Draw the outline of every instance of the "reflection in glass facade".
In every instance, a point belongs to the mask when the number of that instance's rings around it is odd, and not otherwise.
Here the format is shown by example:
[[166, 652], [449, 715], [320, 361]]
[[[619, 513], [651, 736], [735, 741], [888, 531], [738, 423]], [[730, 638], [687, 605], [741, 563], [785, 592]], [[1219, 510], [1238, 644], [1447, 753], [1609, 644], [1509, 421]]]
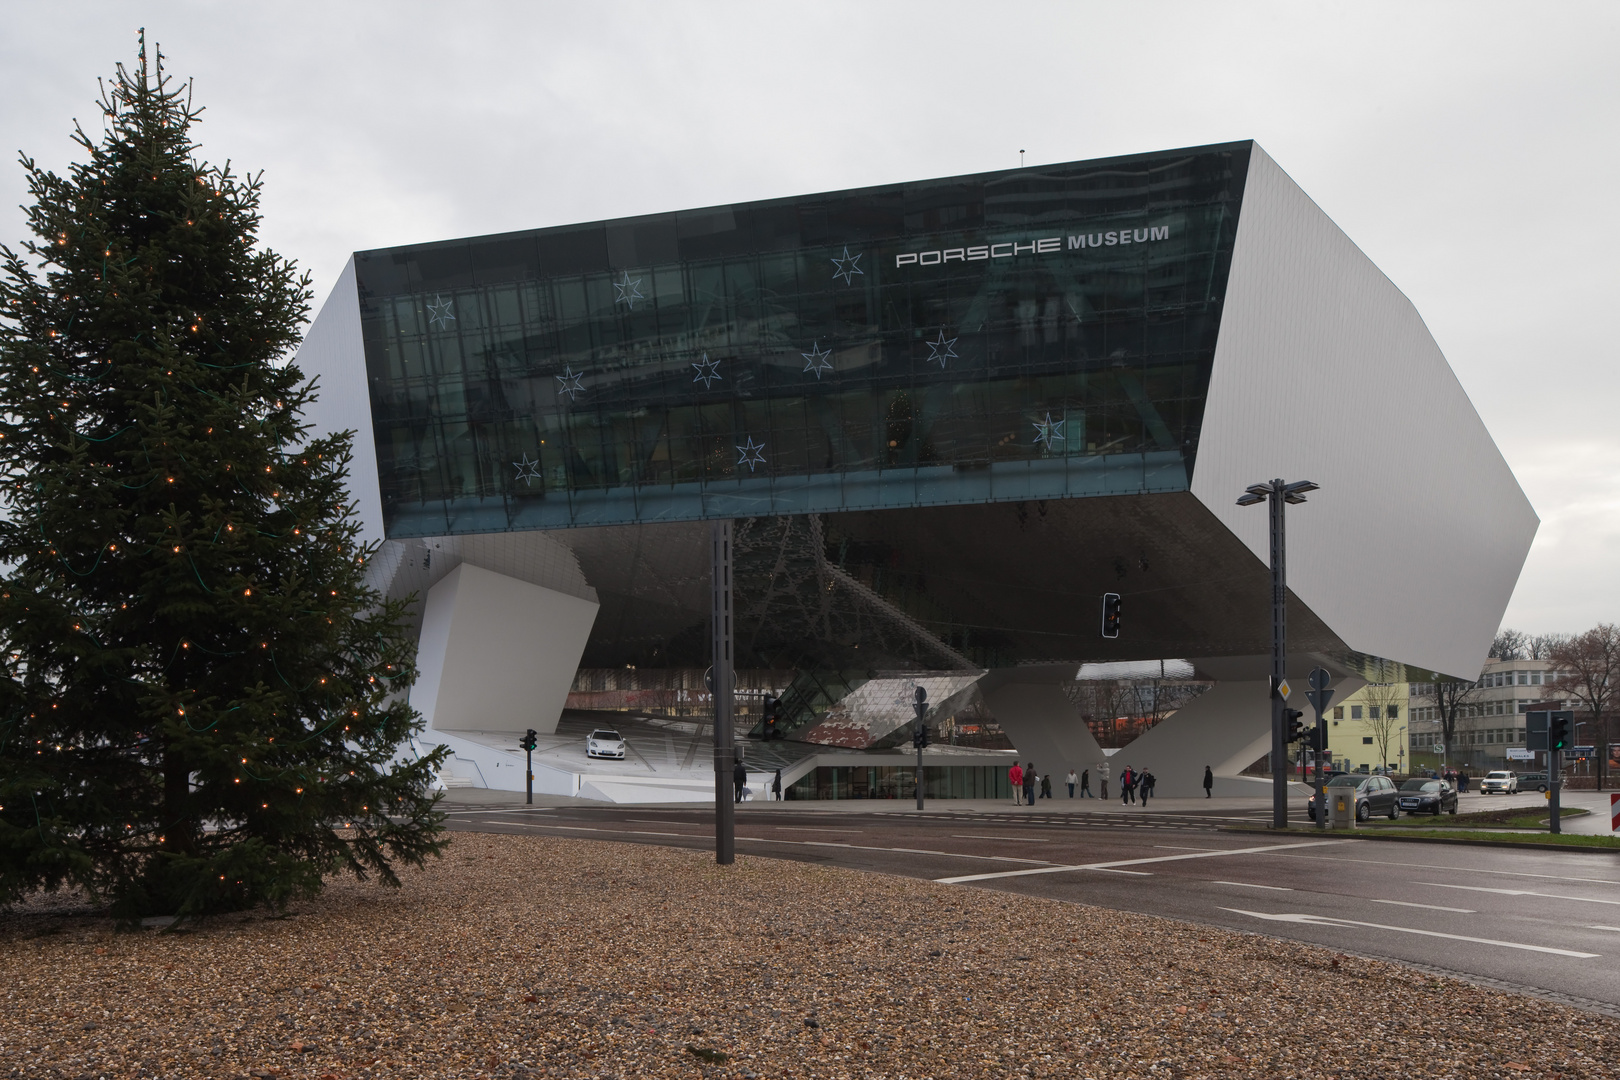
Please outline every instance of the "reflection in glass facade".
[[356, 263], [386, 530], [396, 537], [1186, 490], [1192, 468], [1250, 143], [1048, 166], [359, 253]]

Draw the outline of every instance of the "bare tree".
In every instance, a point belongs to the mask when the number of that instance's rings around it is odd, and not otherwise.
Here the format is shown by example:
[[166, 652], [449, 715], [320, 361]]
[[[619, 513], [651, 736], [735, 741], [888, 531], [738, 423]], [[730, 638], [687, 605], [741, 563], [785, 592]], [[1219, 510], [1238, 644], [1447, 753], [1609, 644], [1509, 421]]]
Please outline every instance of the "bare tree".
[[1548, 660], [1553, 648], [1569, 639], [1569, 635], [1557, 633], [1547, 633], [1530, 636], [1527, 645], [1529, 658], [1535, 660]]
[[1474, 699], [1480, 688], [1480, 680], [1471, 681], [1452, 679], [1445, 679], [1429, 685], [1426, 697], [1435, 706], [1437, 718], [1440, 722], [1443, 750], [1447, 763], [1451, 761], [1455, 738], [1457, 721], [1461, 716], [1466, 705]]
[[1597, 756], [1597, 787], [1603, 789], [1609, 754], [1608, 719], [1620, 687], [1620, 626], [1601, 624], [1554, 646], [1549, 657], [1558, 673], [1554, 686], [1558, 692], [1580, 703], [1587, 712]]
[[1369, 683], [1360, 693], [1368, 708], [1367, 727], [1371, 732], [1378, 746], [1381, 763], [1385, 766], [1389, 766], [1390, 748], [1400, 724], [1400, 714], [1409, 697], [1404, 684], [1391, 682], [1381, 683]]
[[1498, 632], [1491, 646], [1490, 655], [1500, 660], [1514, 660], [1528, 657], [1531, 638], [1524, 633], [1504, 626]]

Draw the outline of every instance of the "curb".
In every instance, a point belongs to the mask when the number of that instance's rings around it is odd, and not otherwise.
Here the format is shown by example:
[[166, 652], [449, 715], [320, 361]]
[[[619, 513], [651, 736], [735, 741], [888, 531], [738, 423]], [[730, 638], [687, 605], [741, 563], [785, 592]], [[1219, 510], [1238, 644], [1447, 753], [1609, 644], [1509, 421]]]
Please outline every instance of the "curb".
[[[1577, 852], [1585, 854], [1620, 855], [1620, 849], [1509, 840], [1487, 840], [1459, 837], [1455, 838], [1439, 837], [1404, 836], [1395, 834], [1371, 833], [1350, 834], [1341, 831], [1336, 836], [1332, 829], [1325, 834], [1339, 839], [1405, 842], [1409, 843], [1471, 846], [1565, 852]], [[1228, 828], [1220, 831], [1243, 834], [1294, 835], [1316, 835], [1314, 830], [1308, 834], [1302, 831], [1290, 830], [1283, 832], [1271, 829], [1256, 829]]]

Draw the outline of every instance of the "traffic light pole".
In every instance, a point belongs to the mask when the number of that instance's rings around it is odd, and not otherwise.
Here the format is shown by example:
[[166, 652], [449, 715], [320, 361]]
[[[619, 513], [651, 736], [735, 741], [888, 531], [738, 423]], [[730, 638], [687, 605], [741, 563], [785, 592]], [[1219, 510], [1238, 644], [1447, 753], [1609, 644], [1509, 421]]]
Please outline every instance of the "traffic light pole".
[[526, 748], [526, 804], [532, 805], [533, 801], [533, 781], [534, 775], [532, 769], [532, 747]]
[[1561, 834], [1561, 799], [1563, 751], [1558, 749], [1550, 749], [1548, 753], [1549, 765], [1549, 805], [1550, 809], [1549, 828], [1551, 834]]
[[732, 522], [728, 520], [711, 521], [712, 573], [711, 583], [712, 619], [712, 684], [710, 688], [714, 707], [715, 847], [717, 865], [731, 865], [735, 858], [735, 814], [733, 773], [735, 748], [733, 735], [734, 679], [732, 584]]

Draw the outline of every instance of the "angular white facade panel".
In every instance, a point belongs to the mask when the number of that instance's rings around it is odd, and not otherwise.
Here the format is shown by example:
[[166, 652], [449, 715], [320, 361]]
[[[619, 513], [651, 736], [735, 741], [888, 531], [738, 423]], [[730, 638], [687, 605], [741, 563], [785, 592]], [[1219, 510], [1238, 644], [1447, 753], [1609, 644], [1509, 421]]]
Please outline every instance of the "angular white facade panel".
[[419, 679], [411, 691], [410, 701], [424, 717], [429, 742], [436, 731], [555, 731], [598, 608], [595, 602], [537, 586], [462, 562], [428, 591], [418, 652]]
[[358, 516], [362, 524], [361, 543], [369, 543], [384, 540], [380, 486], [362, 336], [354, 262], [351, 257], [309, 329], [294, 360], [306, 378], [318, 379], [317, 398], [304, 413], [312, 437], [353, 430], [353, 459], [348, 480], [349, 494], [357, 503]]
[[1538, 525], [1536, 515], [1414, 306], [1280, 168], [1256, 145], [1248, 173], [1193, 479], [1192, 492], [1263, 561], [1268, 559], [1267, 507], [1234, 505], [1246, 486], [1275, 478], [1316, 481], [1322, 489], [1287, 511], [1287, 570], [1290, 589], [1352, 649], [1458, 676], [1477, 677]]

